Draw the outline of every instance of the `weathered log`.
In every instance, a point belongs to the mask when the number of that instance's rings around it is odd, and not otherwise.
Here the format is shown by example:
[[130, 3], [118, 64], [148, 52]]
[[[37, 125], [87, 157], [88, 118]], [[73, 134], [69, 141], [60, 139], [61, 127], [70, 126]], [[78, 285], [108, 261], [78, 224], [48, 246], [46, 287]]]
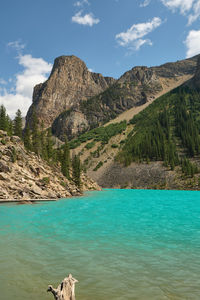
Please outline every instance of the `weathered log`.
[[69, 274], [68, 277], [65, 278], [57, 288], [58, 289], [54, 289], [53, 286], [49, 285], [47, 291], [48, 292], [52, 292], [53, 295], [55, 300], [75, 300], [75, 283], [76, 283], [79, 281], [74, 278], [73, 278], [71, 274]]

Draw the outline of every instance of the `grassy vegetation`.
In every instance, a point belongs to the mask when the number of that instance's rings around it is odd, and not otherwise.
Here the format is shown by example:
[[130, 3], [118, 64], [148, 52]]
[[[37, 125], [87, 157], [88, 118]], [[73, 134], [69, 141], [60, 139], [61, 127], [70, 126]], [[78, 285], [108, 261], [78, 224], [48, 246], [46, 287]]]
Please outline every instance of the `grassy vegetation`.
[[95, 146], [95, 142], [93, 141], [88, 143], [87, 143], [85, 147], [87, 150], [88, 150], [94, 147]]
[[103, 144], [107, 144], [111, 137], [121, 133], [126, 130], [127, 125], [126, 121], [121, 121], [123, 122], [111, 124], [105, 127], [99, 127], [91, 130], [81, 135], [77, 138], [69, 142], [69, 145], [71, 149], [74, 149], [81, 145], [81, 144], [90, 140], [94, 140], [93, 141], [87, 144], [85, 148], [89, 149], [93, 147], [95, 142], [99, 141]]

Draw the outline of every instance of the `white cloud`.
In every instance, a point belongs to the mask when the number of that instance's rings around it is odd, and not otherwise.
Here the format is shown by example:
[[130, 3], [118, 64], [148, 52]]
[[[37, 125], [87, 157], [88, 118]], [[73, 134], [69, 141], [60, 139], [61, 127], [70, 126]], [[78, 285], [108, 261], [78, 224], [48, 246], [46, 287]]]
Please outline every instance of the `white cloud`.
[[24, 69], [22, 72], [15, 75], [15, 79], [13, 80], [14, 84], [12, 88], [8, 90], [4, 88], [0, 90], [0, 104], [3, 104], [6, 108], [8, 113], [12, 118], [17, 110], [17, 108], [21, 110], [23, 115], [25, 115], [28, 109], [32, 102], [33, 87], [37, 84], [45, 81], [49, 72], [50, 72], [53, 66], [41, 58], [35, 58], [28, 54], [24, 55], [19, 55], [17, 58], [19, 63]]
[[200, 14], [200, 0], [199, 0], [195, 2], [193, 6], [193, 12], [189, 15], [188, 20], [188, 25], [190, 25], [199, 18]]
[[200, 30], [191, 30], [188, 35], [184, 43], [185, 43], [187, 50], [186, 57], [188, 58], [198, 54], [200, 54]]
[[140, 7], [145, 7], [149, 5], [151, 1], [152, 0], [144, 0], [140, 5]]
[[135, 24], [130, 27], [126, 32], [122, 32], [116, 35], [116, 38], [119, 44], [124, 47], [128, 47], [137, 50], [139, 50], [141, 46], [145, 44], [152, 45], [152, 44], [151, 40], [142, 38], [145, 36], [161, 25], [162, 22], [160, 18], [156, 17], [151, 21], [144, 23]]
[[86, 25], [91, 27], [92, 26], [95, 24], [97, 24], [101, 21], [100, 20], [94, 17], [92, 13], [86, 14], [83, 16], [82, 15], [82, 11], [79, 11], [79, 12], [75, 14], [72, 18], [72, 22], [77, 23], [82, 25]]
[[74, 4], [74, 6], [79, 7], [81, 7], [85, 5], [86, 3], [86, 5], [90, 5], [90, 4], [88, 0], [84, 0], [80, 1], [76, 1]]
[[200, 17], [200, 0], [160, 0], [163, 4], [174, 12], [177, 10], [179, 10], [182, 15], [185, 15], [188, 19], [188, 25], [190, 25]]
[[18, 53], [20, 52], [25, 48], [25, 44], [23, 44], [19, 41], [21, 40], [17, 40], [17, 41], [10, 42], [6, 45], [9, 47], [10, 47], [14, 48]]
[[189, 11], [192, 7], [195, 0], [161, 0], [164, 5], [169, 8], [173, 10], [174, 12], [177, 9], [179, 9], [182, 15], [183, 14], [184, 14]]

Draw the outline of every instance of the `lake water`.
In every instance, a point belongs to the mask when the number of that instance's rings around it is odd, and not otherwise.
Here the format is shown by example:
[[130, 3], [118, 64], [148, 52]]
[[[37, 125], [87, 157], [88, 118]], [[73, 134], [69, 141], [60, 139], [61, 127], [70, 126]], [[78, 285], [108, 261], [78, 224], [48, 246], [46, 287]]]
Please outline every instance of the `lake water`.
[[18, 205], [8, 204], [0, 205], [0, 299], [5, 300], [53, 300], [53, 296], [45, 291], [50, 283], [55, 287], [70, 273], [80, 282], [76, 285], [76, 300], [138, 300], [191, 299], [200, 300], [200, 192], [176, 191], [128, 190], [105, 190], [101, 192], [89, 192], [82, 197], [32, 205]]

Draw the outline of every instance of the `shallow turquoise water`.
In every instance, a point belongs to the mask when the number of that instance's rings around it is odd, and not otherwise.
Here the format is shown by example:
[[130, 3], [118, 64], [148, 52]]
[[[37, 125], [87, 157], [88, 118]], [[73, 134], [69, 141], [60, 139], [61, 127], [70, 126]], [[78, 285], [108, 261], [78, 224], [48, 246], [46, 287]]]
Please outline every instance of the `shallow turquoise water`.
[[89, 192], [83, 197], [32, 205], [0, 205], [0, 299], [5, 300], [42, 300], [53, 299], [52, 295], [45, 292], [49, 283], [55, 286], [69, 273], [79, 280], [76, 289], [77, 300], [117, 300], [136, 299], [140, 300], [189, 299], [200, 299], [200, 192], [171, 191], [129, 190], [105, 190], [101, 192]]

